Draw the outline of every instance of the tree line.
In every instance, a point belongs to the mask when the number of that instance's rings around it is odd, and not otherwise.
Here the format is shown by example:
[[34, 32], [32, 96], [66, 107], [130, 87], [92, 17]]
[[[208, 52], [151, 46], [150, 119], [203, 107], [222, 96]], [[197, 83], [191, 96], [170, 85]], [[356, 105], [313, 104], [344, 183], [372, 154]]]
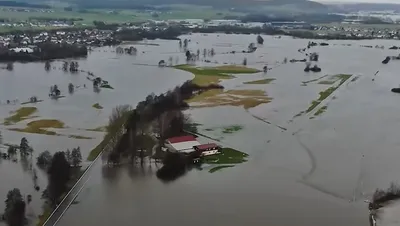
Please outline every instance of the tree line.
[[64, 152], [63, 151], [57, 152], [52, 156], [49, 151], [45, 151], [39, 154], [37, 158], [37, 165], [42, 169], [46, 170], [48, 177], [48, 184], [47, 188], [43, 192], [42, 197], [48, 200], [50, 206], [55, 207], [58, 203], [60, 197], [67, 191], [68, 187], [68, 183], [73, 175], [73, 169], [78, 169], [81, 165], [82, 161], [82, 157], [80, 147], [71, 149], [73, 151], [68, 150]]
[[160, 154], [166, 138], [173, 136], [181, 135], [191, 122], [188, 117], [181, 112], [190, 106], [184, 101], [201, 92], [212, 89], [222, 89], [223, 87], [219, 85], [200, 86], [192, 83], [191, 81], [187, 81], [183, 85], [158, 96], [151, 94], [146, 97], [146, 99], [138, 103], [134, 110], [130, 106], [126, 105], [115, 108], [109, 120], [108, 133], [109, 145], [106, 151], [106, 155], [109, 163], [119, 163], [122, 156], [130, 158], [131, 162], [135, 163], [137, 158], [143, 160], [145, 146], [143, 137], [153, 137], [154, 132], [158, 134], [156, 149], [156, 153], [150, 153], [156, 156]]

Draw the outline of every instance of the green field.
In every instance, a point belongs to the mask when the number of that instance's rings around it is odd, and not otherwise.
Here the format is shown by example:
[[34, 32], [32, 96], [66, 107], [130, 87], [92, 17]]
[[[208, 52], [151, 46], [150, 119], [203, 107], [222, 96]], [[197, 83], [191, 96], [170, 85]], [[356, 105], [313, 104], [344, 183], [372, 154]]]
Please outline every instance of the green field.
[[[66, 11], [62, 8], [56, 8], [52, 9], [52, 12], [43, 12], [29, 8], [30, 12], [26, 12], [8, 11], [3, 9], [8, 9], [11, 7], [0, 7], [0, 19], [7, 19], [16, 22], [23, 22], [28, 20], [33, 17], [68, 19], [80, 19], [80, 21], [76, 21], [74, 25], [81, 26], [88, 26], [93, 25], [94, 20], [111, 23], [140, 22], [150, 20], [184, 19], [222, 19], [226, 16], [240, 16], [242, 14], [225, 10], [217, 10], [210, 7], [191, 6], [176, 6], [169, 11], [155, 12], [158, 16], [154, 17], [152, 14], [153, 12], [148, 12], [136, 10], [124, 10], [102, 9], [93, 9]], [[16, 30], [17, 29], [22, 30], [24, 27], [10, 27], [0, 26], [0, 31]]]

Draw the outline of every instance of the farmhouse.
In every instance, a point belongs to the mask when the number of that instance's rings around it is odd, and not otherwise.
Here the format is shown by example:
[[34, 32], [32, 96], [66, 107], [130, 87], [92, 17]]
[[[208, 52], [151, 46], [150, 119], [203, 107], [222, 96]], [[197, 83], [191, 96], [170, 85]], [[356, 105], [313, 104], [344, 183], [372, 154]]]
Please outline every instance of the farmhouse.
[[174, 137], [167, 139], [166, 144], [166, 146], [170, 151], [177, 152], [189, 153], [195, 151], [193, 147], [196, 146], [200, 145], [200, 144], [196, 139], [194, 136], [182, 136], [180, 137]]
[[174, 152], [188, 153], [197, 152], [202, 156], [212, 155], [217, 153], [220, 147], [216, 144], [214, 143], [204, 144], [200, 144], [196, 139], [194, 136], [183, 136], [179, 137], [175, 137], [167, 139], [166, 143], [166, 147], [167, 147], [169, 151]]

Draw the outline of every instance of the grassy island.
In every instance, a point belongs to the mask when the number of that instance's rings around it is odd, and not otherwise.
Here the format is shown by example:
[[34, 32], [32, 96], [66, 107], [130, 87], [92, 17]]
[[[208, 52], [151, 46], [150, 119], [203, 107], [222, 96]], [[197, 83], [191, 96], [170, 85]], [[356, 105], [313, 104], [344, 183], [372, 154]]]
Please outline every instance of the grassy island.
[[14, 131], [27, 133], [31, 133], [49, 135], [57, 135], [57, 133], [53, 131], [49, 131], [45, 129], [52, 128], [58, 128], [56, 129], [64, 128], [64, 123], [58, 120], [50, 119], [44, 119], [40, 120], [34, 121], [28, 123], [26, 127], [22, 129], [18, 128], [12, 128], [8, 130]]
[[[198, 95], [188, 101], [193, 107], [204, 107], [227, 106], [242, 106], [246, 109], [252, 108], [264, 103], [269, 103], [272, 99], [266, 96], [263, 90], [209, 90]], [[216, 84], [222, 80], [235, 78], [233, 74], [251, 74], [260, 72], [259, 70], [242, 66], [232, 65], [213, 67], [197, 67], [189, 65], [177, 65], [179, 66], [174, 66], [174, 68], [190, 72], [195, 76], [192, 82], [199, 85], [208, 85], [213, 83]]]
[[266, 79], [258, 80], [254, 81], [244, 82], [244, 84], [269, 84], [275, 80], [277, 79], [273, 78], [268, 78]]
[[4, 125], [9, 125], [14, 124], [29, 118], [29, 117], [37, 111], [37, 108], [35, 107], [22, 107], [20, 108], [14, 112], [13, 113], [11, 116], [4, 119]]

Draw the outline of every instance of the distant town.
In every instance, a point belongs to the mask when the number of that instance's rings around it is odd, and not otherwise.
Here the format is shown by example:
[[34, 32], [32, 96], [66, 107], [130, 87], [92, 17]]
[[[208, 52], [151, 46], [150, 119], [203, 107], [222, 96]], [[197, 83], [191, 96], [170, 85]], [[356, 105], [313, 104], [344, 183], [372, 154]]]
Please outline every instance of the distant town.
[[[31, 16], [24, 20], [0, 18], [0, 61], [12, 61], [19, 60], [23, 61], [46, 60], [85, 55], [87, 51], [76, 51], [80, 54], [52, 55], [42, 53], [47, 51], [40, 45], [44, 43], [52, 43], [54, 49], [57, 45], [96, 46], [115, 45], [125, 41], [136, 41], [144, 39], [177, 39], [180, 35], [191, 32], [208, 33], [222, 32], [220, 33], [287, 35], [299, 38], [320, 39], [399, 39], [399, 30], [396, 26], [398, 21], [385, 18], [374, 17], [364, 15], [350, 14], [339, 22], [321, 24], [295, 20], [278, 20], [280, 19], [254, 15], [239, 19], [158, 19], [159, 12], [148, 10], [143, 12], [149, 14], [151, 18], [141, 22], [121, 23], [112, 23], [105, 21], [93, 21], [89, 23], [81, 18], [53, 18], [46, 16]], [[2, 7], [0, 11], [7, 13], [33, 13], [32, 15], [39, 13], [55, 15], [53, 9], [20, 8], [8, 8]], [[106, 14], [112, 14], [117, 12], [110, 11]]]

